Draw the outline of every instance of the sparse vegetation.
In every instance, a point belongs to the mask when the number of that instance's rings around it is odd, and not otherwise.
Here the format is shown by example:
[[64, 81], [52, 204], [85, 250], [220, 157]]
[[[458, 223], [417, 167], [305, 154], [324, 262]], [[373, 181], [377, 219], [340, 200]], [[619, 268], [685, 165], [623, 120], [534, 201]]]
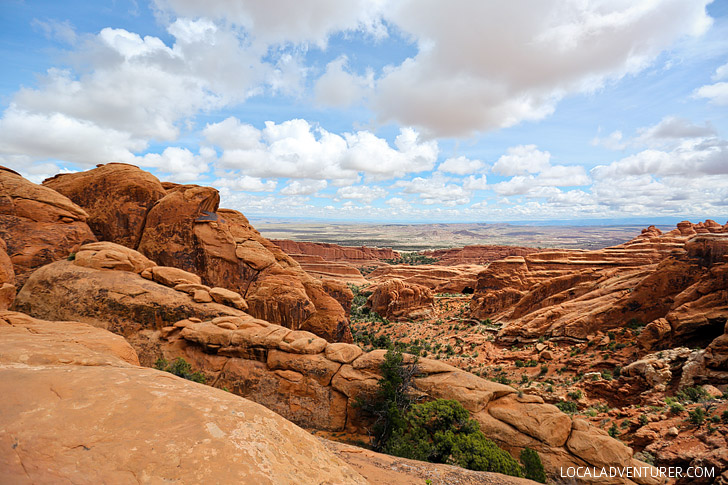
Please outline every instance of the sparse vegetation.
[[688, 413], [688, 421], [693, 424], [699, 427], [704, 423], [705, 419], [705, 411], [702, 407], [698, 407]]
[[184, 359], [179, 357], [170, 364], [165, 358], [160, 358], [155, 362], [154, 367], [156, 369], [167, 372], [191, 381], [206, 384], [206, 376], [201, 372], [193, 372], [190, 364]]
[[418, 252], [411, 252], [407, 253], [401, 253], [399, 258], [395, 259], [385, 259], [384, 261], [389, 264], [420, 265], [433, 264], [440, 260], [437, 258], [430, 257]]
[[569, 414], [573, 414], [578, 411], [578, 407], [576, 403], [572, 401], [561, 401], [555, 404], [558, 409], [565, 413]]

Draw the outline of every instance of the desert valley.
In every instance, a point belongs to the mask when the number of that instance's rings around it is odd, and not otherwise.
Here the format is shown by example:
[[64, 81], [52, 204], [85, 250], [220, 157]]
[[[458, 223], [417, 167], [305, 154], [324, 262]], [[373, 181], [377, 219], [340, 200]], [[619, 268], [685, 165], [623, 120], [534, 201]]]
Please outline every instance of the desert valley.
[[[1, 385], [3, 389], [0, 467], [4, 483], [157, 483], [163, 480], [204, 482], [295, 483], [521, 483], [521, 478], [408, 460], [371, 452], [373, 418], [359, 398], [377, 394], [391, 352], [403, 352], [402, 366], [416, 363], [410, 390], [418, 403], [458, 401], [488, 439], [518, 461], [524, 448], [535, 451], [550, 483], [569, 483], [560, 471], [568, 467], [678, 468], [702, 467], [716, 471], [714, 478], [679, 483], [723, 483], [728, 477], [728, 227], [714, 221], [682, 222], [669, 232], [650, 227], [624, 243], [596, 250], [485, 245], [412, 253], [389, 249], [265, 239], [240, 212], [219, 208], [219, 192], [211, 187], [166, 183], [132, 165], [111, 163], [84, 172], [57, 175], [38, 186], [9, 169], [0, 170], [0, 234], [2, 238]], [[647, 473], [640, 477], [610, 479], [615, 483], [663, 483], [665, 479]]]
[[0, 0], [0, 485], [530, 485], [728, 485], [728, 0], [303, 0]]

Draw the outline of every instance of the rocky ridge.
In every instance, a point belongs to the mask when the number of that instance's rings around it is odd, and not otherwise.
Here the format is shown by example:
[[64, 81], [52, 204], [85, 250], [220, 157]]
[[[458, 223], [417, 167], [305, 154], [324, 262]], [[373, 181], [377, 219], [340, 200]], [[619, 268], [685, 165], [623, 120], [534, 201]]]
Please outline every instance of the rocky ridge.
[[[710, 221], [695, 225], [680, 223], [676, 230], [663, 234], [652, 226], [633, 240], [621, 245], [596, 251], [545, 251], [523, 257], [515, 256], [491, 263], [479, 276], [476, 290], [471, 303], [471, 317], [503, 323], [499, 338], [512, 341], [536, 339], [542, 336], [584, 340], [598, 332], [626, 326], [650, 324], [646, 335], [654, 335], [666, 345], [681, 342], [707, 345], [714, 338], [723, 333], [725, 314], [721, 305], [714, 304], [725, 297], [720, 291], [725, 264], [719, 261], [728, 239], [727, 228]], [[666, 337], [661, 319], [671, 320], [670, 335]], [[697, 310], [701, 307], [716, 314], [709, 317]], [[691, 313], [696, 319], [680, 317], [681, 313]], [[712, 259], [716, 263], [709, 267], [705, 264]], [[713, 297], [706, 297], [704, 292], [713, 293]]]
[[429, 264], [417, 265], [410, 265], [398, 264], [381, 266], [367, 275], [367, 280], [374, 284], [385, 282], [392, 279], [400, 279], [404, 282], [424, 286], [438, 293], [472, 293], [477, 284], [478, 275], [486, 268], [482, 265], [464, 264], [448, 267]]
[[329, 282], [325, 285], [310, 276], [277, 246], [261, 236], [240, 212], [219, 208], [219, 193], [215, 188], [190, 185], [163, 184], [150, 174], [130, 165], [110, 163], [85, 172], [59, 175], [45, 181], [40, 189], [55, 192], [45, 187], [52, 188], [71, 199], [88, 213], [88, 221], [101, 240], [117, 243], [138, 251], [161, 265], [175, 267], [198, 275], [206, 286], [223, 288], [244, 295], [251, 315], [292, 328], [309, 330], [332, 341], [350, 341], [345, 308], [326, 291], [332, 287], [341, 294], [348, 291], [343, 283]]
[[541, 249], [529, 247], [493, 245], [470, 245], [459, 248], [452, 248], [422, 251], [422, 255], [438, 259], [435, 264], [445, 266], [452, 266], [466, 264], [484, 265], [490, 262], [502, 259], [511, 256], [523, 256], [540, 251]]
[[[304, 427], [366, 436], [368, 422], [353, 404], [359, 395], [371, 393], [376, 387], [384, 351], [363, 352], [358, 346], [342, 343], [331, 343], [309, 332], [293, 330], [258, 319], [240, 310], [215, 303], [195, 303], [184, 289], [177, 290], [141, 276], [137, 271], [154, 273], [155, 266], [150, 267], [141, 254], [109, 243], [81, 248], [79, 261], [60, 261], [37, 270], [17, 297], [14, 307], [32, 316], [52, 320], [82, 320], [98, 325], [117, 320], [118, 324], [107, 327], [126, 336], [139, 354], [142, 363], [149, 363], [161, 357], [170, 361], [182, 357], [207, 376], [208, 382], [264, 405], [286, 418]], [[560, 465], [643, 465], [633, 461], [632, 451], [600, 430], [570, 417], [536, 396], [520, 395], [513, 388], [485, 380], [436, 360], [420, 359], [421, 376], [416, 379], [417, 390], [432, 398], [458, 399], [471, 413], [487, 436], [514, 453], [526, 445], [538, 451], [552, 477]], [[85, 297], [91, 288], [122, 294], [110, 303], [96, 295]], [[178, 279], [185, 274], [164, 281], [176, 286], [196, 284]], [[118, 265], [112, 270], [106, 262], [110, 259], [130, 261], [128, 266]], [[88, 303], [84, 298], [99, 299], [93, 315], [89, 316]], [[146, 301], [147, 308], [156, 308], [156, 312], [138, 311], [138, 301]], [[111, 250], [124, 251], [125, 257], [109, 257]], [[86, 261], [95, 261], [95, 267], [82, 266]], [[600, 443], [598, 452], [588, 443]], [[74, 280], [88, 283], [69, 286]], [[129, 321], [123, 322], [120, 315], [128, 315]]]

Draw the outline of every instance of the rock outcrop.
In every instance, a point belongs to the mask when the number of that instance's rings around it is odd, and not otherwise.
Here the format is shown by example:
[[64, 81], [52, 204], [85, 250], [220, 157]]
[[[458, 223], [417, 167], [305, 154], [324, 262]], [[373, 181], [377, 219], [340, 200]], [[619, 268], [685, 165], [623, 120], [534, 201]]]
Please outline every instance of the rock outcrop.
[[649, 228], [636, 238], [622, 245], [595, 251], [545, 251], [522, 257], [516, 256], [492, 263], [480, 274], [475, 294], [471, 302], [472, 316], [479, 319], [489, 318], [504, 325], [498, 336], [503, 340], [534, 340], [544, 336], [584, 340], [598, 332], [629, 325], [636, 326], [649, 324], [641, 340], [645, 346], [706, 346], [721, 333], [728, 314], [728, 296], [725, 290], [725, 242], [728, 234], [715, 233], [695, 236], [697, 230], [723, 231], [722, 227], [709, 221], [700, 225], [680, 224], [677, 230], [662, 234], [654, 228]]
[[324, 243], [305, 242], [288, 240], [271, 240], [288, 254], [293, 256], [302, 255], [317, 256], [326, 261], [335, 262], [339, 261], [353, 263], [357, 265], [375, 264], [386, 259], [396, 259], [400, 257], [400, 254], [390, 248], [354, 247], [341, 246], [336, 244]]
[[97, 240], [86, 223], [88, 214], [66, 197], [48, 188], [30, 182], [15, 172], [4, 167], [0, 167], [0, 237], [5, 241], [6, 251], [12, 262], [16, 276], [16, 284], [20, 286], [25, 280], [27, 273], [40, 266], [66, 257], [82, 244]]
[[427, 287], [437, 293], [472, 293], [477, 285], [478, 275], [484, 270], [485, 266], [468, 264], [447, 267], [435, 265], [386, 265], [378, 268], [367, 275], [367, 280], [374, 283], [380, 283], [392, 279], [400, 279], [406, 282]]
[[143, 232], [147, 213], [156, 202], [167, 194], [157, 178], [133, 165], [110, 163], [88, 171], [68, 174], [60, 174], [44, 181], [43, 185], [63, 194], [84, 209], [89, 215], [87, 223], [99, 239], [118, 243], [131, 248], [136, 248]]
[[187, 381], [167, 373], [138, 366], [133, 349], [120, 337], [81, 323], [39, 321], [13, 312], [0, 312], [0, 391], [4, 397], [0, 403], [0, 445], [6, 451], [0, 455], [2, 482], [17, 484], [59, 483], [246, 483], [277, 484], [324, 483], [363, 484], [368, 483], [313, 436], [261, 406], [224, 391]]
[[[73, 261], [60, 261], [41, 268], [34, 273], [18, 296], [14, 306], [35, 317], [51, 320], [81, 320], [126, 336], [140, 356], [141, 362], [149, 365], [161, 357], [171, 361], [181, 356], [196, 370], [205, 374], [209, 383], [260, 403], [299, 425], [316, 429], [365, 435], [370, 422], [354, 404], [357, 398], [376, 389], [385, 352], [380, 350], [364, 353], [356, 345], [331, 343], [309, 332], [293, 330], [255, 318], [237, 309], [215, 303], [197, 303], [189, 295], [187, 285], [177, 290], [144, 278], [135, 272], [80, 266]], [[421, 358], [418, 363], [421, 374], [416, 380], [417, 389], [425, 396], [459, 400], [480, 424], [485, 434], [514, 454], [527, 445], [539, 452], [549, 473], [556, 475], [559, 466], [600, 464], [607, 460], [582, 444], [592, 438], [598, 441], [615, 467], [632, 464], [632, 451], [591, 427], [579, 427], [575, 436], [571, 418], [534, 396], [518, 396], [513, 388], [482, 379], [435, 360]], [[98, 246], [91, 245], [93, 249], [83, 248], [78, 252], [98, 251]], [[115, 389], [122, 395], [132, 389]], [[186, 396], [194, 402], [199, 405], [196, 396]], [[97, 398], [93, 385], [89, 394]]]
[[[181, 321], [165, 331], [166, 344], [160, 346], [166, 359], [182, 357], [207, 374], [209, 381], [262, 404], [303, 427], [365, 435], [370, 422], [354, 404], [357, 397], [374, 392], [385, 353], [382, 349], [362, 354], [359, 348], [352, 345], [326, 343], [274, 325], [251, 326], [234, 318], [222, 318], [206, 322]], [[422, 358], [417, 362], [421, 373], [415, 380], [416, 388], [430, 398], [457, 399], [470, 411], [488, 437], [517, 456], [519, 450], [527, 446], [538, 451], [548, 472], [555, 478], [561, 466], [649, 466], [633, 459], [631, 450], [602, 431], [562, 413], [536, 396], [520, 396], [513, 388], [482, 379], [435, 360]]]
[[321, 256], [302, 254], [289, 254], [289, 256], [299, 263], [306, 272], [315, 278], [323, 280], [334, 280], [348, 284], [353, 284], [359, 286], [367, 284], [368, 282], [359, 270], [352, 264], [345, 262], [324, 260]]
[[432, 291], [428, 288], [420, 285], [405, 282], [399, 279], [391, 279], [367, 288], [368, 291], [372, 291], [366, 302], [366, 306], [378, 314], [388, 319], [397, 320], [419, 319], [427, 317], [433, 312], [434, 298]]
[[470, 245], [465, 247], [421, 251], [426, 256], [438, 259], [436, 265], [451, 266], [467, 264], [482, 265], [511, 256], [523, 256], [540, 251], [540, 249], [529, 247], [490, 245]]
[[[44, 183], [66, 194], [92, 214], [90, 221], [101, 238], [135, 249], [160, 265], [177, 268], [198, 275], [205, 286], [226, 289], [241, 294], [247, 303], [248, 311], [254, 316], [295, 329], [309, 330], [331, 341], [351, 341], [345, 309], [326, 291], [327, 286], [309, 275], [277, 246], [261, 236], [239, 212], [219, 208], [219, 193], [215, 188], [161, 183], [152, 175], [126, 164], [107, 164], [86, 172], [75, 174], [60, 174]], [[94, 195], [107, 188], [107, 192], [99, 197]]]

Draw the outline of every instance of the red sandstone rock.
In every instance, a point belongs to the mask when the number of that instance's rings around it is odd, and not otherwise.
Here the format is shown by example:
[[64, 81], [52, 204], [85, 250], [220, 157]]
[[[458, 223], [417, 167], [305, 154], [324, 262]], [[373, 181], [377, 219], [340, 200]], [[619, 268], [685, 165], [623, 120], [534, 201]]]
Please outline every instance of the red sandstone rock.
[[243, 215], [234, 211], [218, 209], [219, 197], [217, 190], [207, 187], [162, 183], [150, 174], [125, 164], [107, 164], [91, 171], [55, 177], [45, 183], [68, 194], [89, 210], [96, 231], [106, 239], [119, 242], [139, 251], [158, 264], [198, 275], [206, 286], [223, 288], [241, 294], [253, 315], [294, 328], [308, 329], [331, 340], [350, 341], [346, 312], [326, 291], [323, 284], [310, 277], [290, 258], [276, 246], [260, 236]]
[[424, 255], [438, 259], [437, 265], [451, 266], [465, 264], [469, 264], [484, 265], [490, 262], [499, 260], [511, 256], [524, 256], [541, 250], [536, 248], [512, 246], [486, 245], [471, 245], [460, 248], [443, 249], [427, 251], [422, 252]]
[[68, 174], [59, 174], [44, 181], [43, 185], [64, 195], [83, 208], [89, 215], [88, 224], [99, 239], [114, 242], [135, 249], [139, 243], [148, 211], [160, 199], [167, 194], [160, 182], [151, 174], [140, 169], [136, 166], [118, 163], [109, 163], [88, 171]]
[[376, 283], [381, 283], [391, 279], [400, 279], [407, 283], [415, 284], [427, 287], [437, 293], [472, 293], [477, 283], [477, 276], [485, 267], [478, 265], [458, 265], [449, 267], [434, 265], [385, 265], [378, 268], [367, 275], [367, 280]]
[[24, 282], [26, 273], [40, 266], [66, 257], [79, 246], [96, 239], [86, 223], [87, 213], [64, 196], [51, 189], [32, 183], [11, 170], [0, 166], [0, 237], [5, 241], [7, 253], [11, 260], [19, 283]]
[[288, 240], [270, 240], [291, 256], [302, 255], [317, 256], [326, 261], [333, 262], [342, 261], [361, 264], [362, 263], [376, 262], [385, 259], [395, 259], [400, 257], [399, 253], [389, 248], [353, 247], [349, 247], [326, 243], [303, 242]]
[[432, 292], [426, 287], [405, 282], [398, 279], [391, 279], [368, 288], [373, 292], [367, 300], [366, 305], [373, 311], [386, 318], [395, 320], [416, 319], [427, 315], [432, 311], [434, 300]]
[[133, 350], [121, 337], [81, 323], [39, 321], [20, 314], [0, 312], [0, 391], [4, 397], [0, 403], [0, 444], [13, 452], [0, 454], [0, 468], [3, 482], [17, 484], [50, 483], [125, 483], [141, 481], [152, 483], [326, 483], [363, 484], [367, 482], [308, 433], [261, 406], [224, 391], [191, 382], [161, 371], [139, 367]]
[[[481, 319], [489, 318], [505, 324], [500, 333], [500, 339], [537, 339], [543, 335], [584, 339], [594, 333], [636, 322], [646, 324], [665, 317], [670, 325], [669, 336], [664, 326], [651, 325], [643, 338], [645, 345], [652, 345], [661, 338], [662, 345], [687, 344], [715, 321], [724, 321], [726, 298], [718, 289], [722, 285], [718, 261], [724, 261], [726, 236], [718, 233], [693, 236], [681, 236], [694, 231], [692, 223], [680, 223], [678, 230], [663, 234], [649, 228], [636, 238], [622, 245], [595, 251], [551, 250], [491, 263], [479, 276], [478, 287], [471, 303], [472, 316]], [[714, 265], [712, 277], [705, 265]], [[717, 225], [709, 224], [715, 231]]]
[[75, 254], [74, 261], [76, 265], [81, 266], [98, 269], [108, 269], [141, 273], [145, 270], [154, 268], [156, 264], [136, 251], [114, 243], [104, 241], [82, 245]]

